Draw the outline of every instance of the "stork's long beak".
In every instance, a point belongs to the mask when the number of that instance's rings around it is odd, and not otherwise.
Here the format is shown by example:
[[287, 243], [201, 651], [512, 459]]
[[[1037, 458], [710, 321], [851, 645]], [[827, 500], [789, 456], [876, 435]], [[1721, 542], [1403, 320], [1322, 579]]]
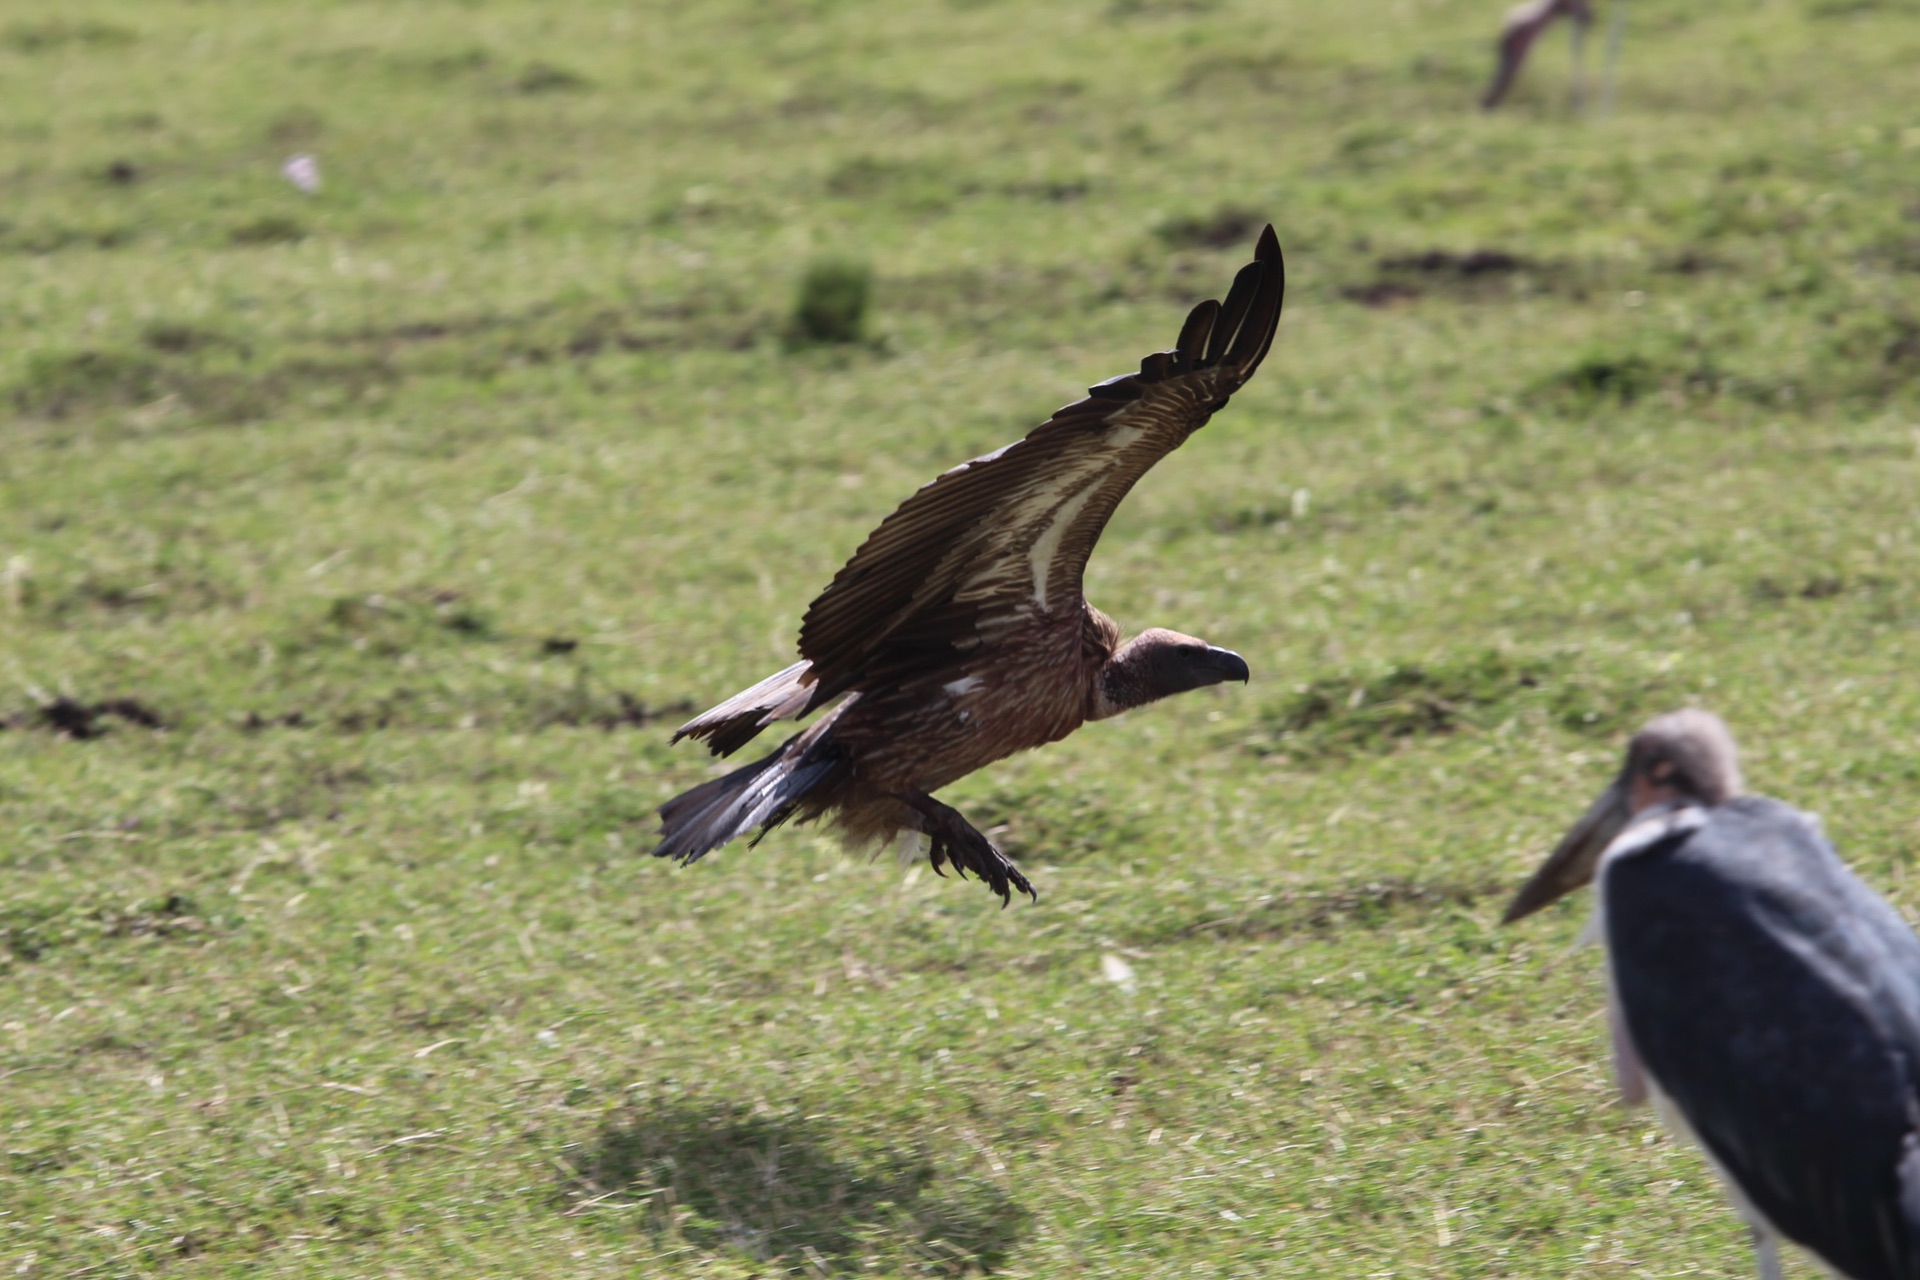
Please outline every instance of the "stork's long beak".
[[1566, 894], [1592, 881], [1601, 855], [1631, 820], [1628, 783], [1625, 774], [1605, 789], [1511, 901], [1501, 923], [1511, 923], [1541, 909]]

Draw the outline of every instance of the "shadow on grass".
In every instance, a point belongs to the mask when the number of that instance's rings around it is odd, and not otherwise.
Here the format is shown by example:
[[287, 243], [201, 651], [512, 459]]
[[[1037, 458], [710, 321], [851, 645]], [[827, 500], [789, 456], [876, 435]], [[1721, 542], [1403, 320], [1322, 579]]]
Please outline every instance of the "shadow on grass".
[[1027, 1213], [994, 1184], [943, 1168], [924, 1151], [894, 1147], [854, 1151], [838, 1127], [808, 1119], [754, 1115], [740, 1105], [687, 1103], [654, 1109], [628, 1108], [607, 1121], [593, 1142], [569, 1154], [562, 1190], [572, 1212], [645, 1204], [645, 1229], [656, 1235], [679, 1238], [696, 1248], [779, 1268], [798, 1267], [810, 1274], [886, 1273], [940, 1276], [989, 1274], [1001, 1265], [1023, 1228]]

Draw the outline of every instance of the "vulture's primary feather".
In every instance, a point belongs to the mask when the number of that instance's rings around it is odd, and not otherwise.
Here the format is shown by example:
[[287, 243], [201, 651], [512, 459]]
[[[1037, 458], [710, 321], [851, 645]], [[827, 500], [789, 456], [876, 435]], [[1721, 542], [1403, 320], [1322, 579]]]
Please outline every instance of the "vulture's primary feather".
[[882, 522], [808, 609], [799, 634], [800, 660], [683, 725], [674, 736], [704, 739], [716, 754], [729, 755], [777, 720], [801, 718], [839, 699], [832, 712], [757, 762], [688, 791], [661, 808], [663, 832], [655, 854], [690, 862], [745, 832], [829, 815], [853, 844], [872, 843], [910, 832], [928, 837], [933, 865], [978, 874], [1006, 901], [1014, 887], [1033, 895], [1029, 882], [986, 837], [930, 793], [997, 759], [1063, 737], [1081, 725], [1172, 694], [1248, 675], [1239, 656], [1176, 632], [1153, 628], [1123, 644], [1118, 626], [1083, 599], [1084, 565], [1113, 511], [1139, 478], [1204, 424], [1256, 370], [1274, 340], [1285, 276], [1277, 238], [1268, 226], [1223, 301], [1203, 301], [1191, 311], [1172, 350], [1148, 355], [1138, 371], [1100, 383], [1017, 442], [954, 468], [924, 486]]

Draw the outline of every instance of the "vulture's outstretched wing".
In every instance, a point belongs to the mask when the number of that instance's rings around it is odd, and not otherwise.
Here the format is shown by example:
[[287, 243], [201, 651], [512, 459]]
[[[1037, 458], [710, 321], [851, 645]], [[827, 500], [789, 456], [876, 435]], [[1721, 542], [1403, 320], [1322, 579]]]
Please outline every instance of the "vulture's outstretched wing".
[[1203, 301], [1189, 314], [1173, 350], [1147, 356], [1138, 372], [1106, 381], [1010, 446], [950, 470], [920, 489], [880, 525], [808, 609], [798, 647], [817, 682], [812, 707], [848, 689], [888, 683], [942, 668], [1033, 616], [1080, 609], [1083, 568], [1114, 509], [1143, 474], [1201, 427], [1256, 370], [1275, 336], [1284, 290], [1284, 268], [1271, 225], [1259, 236], [1254, 261], [1240, 270], [1224, 302]]

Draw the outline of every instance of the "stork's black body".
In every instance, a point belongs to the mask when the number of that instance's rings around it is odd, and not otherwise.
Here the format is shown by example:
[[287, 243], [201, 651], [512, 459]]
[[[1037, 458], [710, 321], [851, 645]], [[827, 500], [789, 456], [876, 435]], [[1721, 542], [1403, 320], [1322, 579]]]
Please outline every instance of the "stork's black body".
[[1668, 1121], [1701, 1144], [1752, 1228], [1762, 1280], [1780, 1280], [1779, 1239], [1798, 1243], [1848, 1280], [1920, 1280], [1920, 940], [1898, 913], [1844, 866], [1812, 816], [1773, 799], [1743, 795], [1733, 740], [1716, 716], [1689, 709], [1656, 719], [1632, 739], [1623, 769], [1517, 895], [1506, 916], [1514, 920], [1597, 878], [1598, 932], [1607, 947], [1615, 1058], [1624, 1099], [1653, 1098]]
[[1892, 909], [1845, 868], [1809, 816], [1770, 798], [1741, 797], [1714, 808], [1690, 831], [1685, 826], [1641, 849], [1621, 848], [1603, 861], [1599, 884], [1614, 991], [1632, 1048], [1651, 1083], [1669, 1099], [1717, 1166], [1767, 1224], [1854, 1280], [1910, 1280], [1920, 1273], [1920, 941]]

